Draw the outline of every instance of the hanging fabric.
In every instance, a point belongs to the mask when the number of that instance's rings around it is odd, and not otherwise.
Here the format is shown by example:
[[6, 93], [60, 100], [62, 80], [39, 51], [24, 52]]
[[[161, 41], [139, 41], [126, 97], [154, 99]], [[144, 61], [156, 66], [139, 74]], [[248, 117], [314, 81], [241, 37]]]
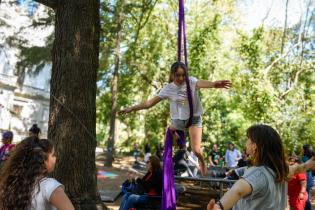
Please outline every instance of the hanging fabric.
[[[163, 178], [162, 201], [162, 210], [176, 210], [176, 203], [175, 184], [173, 162], [172, 157], [172, 153], [173, 135], [172, 131], [168, 128], [166, 134], [164, 146], [163, 163]], [[179, 0], [179, 8], [178, 31], [178, 62], [181, 62], [182, 54], [182, 34], [184, 41], [184, 61], [188, 70], [187, 50], [186, 39], [186, 30], [184, 12], [184, 0]], [[190, 116], [188, 121], [186, 125], [187, 129], [191, 124], [192, 122], [193, 112], [193, 106], [191, 90], [188, 73], [189, 72], [185, 71], [185, 79], [187, 90], [187, 94], [189, 105], [190, 112]], [[176, 131], [179, 136], [179, 144], [185, 144], [185, 136], [184, 131]]]

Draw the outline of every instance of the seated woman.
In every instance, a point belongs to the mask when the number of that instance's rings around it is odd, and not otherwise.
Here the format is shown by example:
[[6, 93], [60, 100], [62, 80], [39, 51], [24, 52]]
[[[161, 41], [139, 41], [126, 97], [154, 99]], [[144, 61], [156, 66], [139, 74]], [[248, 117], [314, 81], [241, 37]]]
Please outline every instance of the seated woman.
[[147, 164], [147, 168], [148, 172], [144, 175], [144, 177], [140, 179], [138, 177], [137, 183], [143, 186], [144, 194], [127, 193], [123, 196], [122, 201], [120, 206], [120, 210], [129, 210], [130, 208], [134, 208], [136, 205], [141, 204], [148, 203], [150, 199], [150, 196], [161, 196], [162, 188], [162, 170], [160, 161], [158, 157], [156, 156], [150, 156], [148, 161]]
[[268, 125], [252, 125], [247, 131], [246, 153], [253, 157], [253, 166], [249, 167], [237, 182], [233, 186], [229, 191], [225, 193], [216, 204], [214, 199], [211, 200], [208, 205], [207, 210], [228, 210], [233, 208], [233, 210], [283, 210], [286, 208], [287, 200], [287, 180], [291, 178], [294, 174], [305, 172], [308, 169], [315, 169], [315, 160], [311, 159], [304, 164], [288, 166], [282, 141], [277, 131]]

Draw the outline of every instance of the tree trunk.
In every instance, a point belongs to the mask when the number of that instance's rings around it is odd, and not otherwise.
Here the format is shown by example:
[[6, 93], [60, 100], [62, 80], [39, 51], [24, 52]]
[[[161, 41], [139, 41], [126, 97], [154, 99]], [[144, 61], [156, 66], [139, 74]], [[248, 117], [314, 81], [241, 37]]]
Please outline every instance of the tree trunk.
[[116, 124], [117, 104], [118, 82], [118, 78], [120, 66], [120, 55], [121, 33], [122, 27], [123, 15], [122, 13], [124, 4], [124, 0], [122, 0], [117, 3], [116, 8], [116, 23], [117, 29], [116, 27], [115, 46], [114, 71], [113, 75], [111, 91], [112, 95], [112, 99], [111, 114], [110, 123], [109, 136], [107, 144], [107, 152], [105, 166], [107, 166], [111, 167], [112, 165], [114, 152], [115, 150], [115, 144], [117, 136], [116, 131]]
[[52, 68], [51, 87], [49, 129], [48, 136], [55, 144], [57, 159], [56, 167], [53, 176], [65, 185], [66, 192], [74, 205], [76, 210], [90, 210], [103, 209], [100, 204], [100, 197], [98, 193], [97, 186], [95, 158], [96, 136], [95, 126], [96, 124], [96, 74], [98, 67], [100, 25], [99, 20], [99, 0], [68, 0], [66, 1], [58, 1], [55, 9], [56, 13], [55, 24], [55, 39], [52, 54]]

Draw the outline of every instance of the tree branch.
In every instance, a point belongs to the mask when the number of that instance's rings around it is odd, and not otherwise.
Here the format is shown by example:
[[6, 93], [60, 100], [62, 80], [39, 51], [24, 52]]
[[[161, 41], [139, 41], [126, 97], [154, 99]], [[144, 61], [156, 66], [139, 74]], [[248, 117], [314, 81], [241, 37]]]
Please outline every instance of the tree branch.
[[267, 77], [269, 72], [275, 64], [276, 64], [282, 59], [286, 57], [293, 49], [301, 44], [302, 43], [298, 43], [294, 45], [284, 54], [282, 54], [276, 59], [268, 66], [263, 70], [265, 78]]
[[296, 74], [295, 73], [294, 81], [290, 88], [283, 93], [281, 94], [280, 99], [282, 99], [296, 87], [298, 83], [299, 79], [301, 73], [307, 69], [304, 68], [300, 68], [302, 69], [298, 70]]
[[58, 4], [58, 0], [35, 0], [35, 1], [44, 5], [53, 9], [56, 9]]

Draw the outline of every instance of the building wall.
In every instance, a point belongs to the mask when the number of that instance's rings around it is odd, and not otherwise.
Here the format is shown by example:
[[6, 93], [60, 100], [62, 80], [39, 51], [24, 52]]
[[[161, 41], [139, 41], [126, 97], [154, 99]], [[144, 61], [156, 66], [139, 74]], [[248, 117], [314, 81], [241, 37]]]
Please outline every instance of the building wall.
[[[52, 33], [54, 27], [40, 27], [35, 29], [32, 27], [25, 27], [30, 25], [34, 19], [46, 17], [47, 13], [44, 6], [39, 5], [31, 8], [28, 4], [23, 4], [19, 1], [11, 0], [1, 2], [0, 25], [0, 112], [0, 133], [4, 130], [10, 130], [14, 132], [14, 141], [16, 142], [27, 136], [29, 128], [35, 123], [39, 126], [42, 132], [41, 137], [45, 138], [47, 136], [49, 112], [49, 108], [50, 86], [49, 86], [51, 71], [51, 67], [48, 63], [38, 74], [26, 74], [22, 85], [17, 85], [16, 63], [20, 60], [19, 55], [19, 50], [10, 44], [9, 37], [22, 37], [29, 42], [29, 46], [44, 46], [48, 35]], [[25, 69], [25, 72], [36, 72], [32, 69]]]
[[28, 135], [28, 131], [31, 126], [36, 123], [41, 128], [42, 132], [41, 137], [47, 137], [49, 110], [49, 87], [50, 67], [47, 65], [39, 75], [35, 76], [27, 76], [23, 85], [19, 86], [17, 83], [17, 76], [11, 75], [8, 73], [4, 73], [1, 68], [0, 71], [0, 130], [10, 130], [15, 133], [14, 140], [18, 141]]

